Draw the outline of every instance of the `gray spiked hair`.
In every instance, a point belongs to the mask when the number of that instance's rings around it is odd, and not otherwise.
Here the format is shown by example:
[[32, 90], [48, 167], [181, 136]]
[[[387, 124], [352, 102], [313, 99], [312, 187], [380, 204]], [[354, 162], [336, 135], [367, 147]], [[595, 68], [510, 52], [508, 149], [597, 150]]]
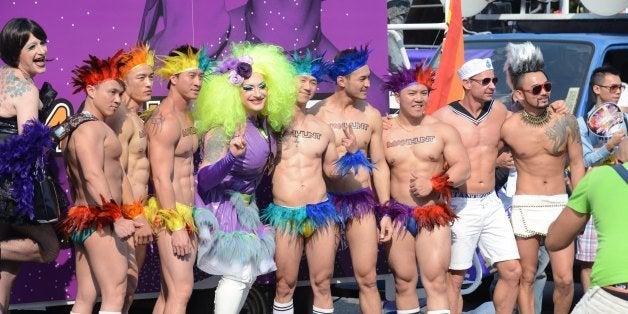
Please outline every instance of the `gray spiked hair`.
[[526, 73], [543, 71], [544, 65], [544, 61], [543, 56], [539, 48], [535, 46], [530, 42], [526, 42], [521, 44], [508, 43], [506, 50], [506, 60], [504, 66], [504, 70], [507, 76], [507, 80], [512, 90], [518, 86], [519, 78]]

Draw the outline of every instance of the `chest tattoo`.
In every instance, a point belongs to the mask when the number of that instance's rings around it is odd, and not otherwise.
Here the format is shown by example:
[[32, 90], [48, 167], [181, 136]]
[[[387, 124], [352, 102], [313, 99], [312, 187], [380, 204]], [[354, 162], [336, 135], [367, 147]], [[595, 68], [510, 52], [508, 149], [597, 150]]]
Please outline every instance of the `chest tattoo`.
[[369, 124], [355, 121], [351, 122], [333, 122], [329, 123], [330, 127], [333, 129], [341, 129], [344, 127], [350, 127], [355, 130], [357, 129], [360, 130], [368, 130], [369, 126]]
[[389, 148], [399, 146], [409, 146], [417, 144], [426, 143], [430, 143], [435, 142], [436, 138], [435, 136], [421, 136], [419, 137], [400, 139], [386, 142], [386, 147]]

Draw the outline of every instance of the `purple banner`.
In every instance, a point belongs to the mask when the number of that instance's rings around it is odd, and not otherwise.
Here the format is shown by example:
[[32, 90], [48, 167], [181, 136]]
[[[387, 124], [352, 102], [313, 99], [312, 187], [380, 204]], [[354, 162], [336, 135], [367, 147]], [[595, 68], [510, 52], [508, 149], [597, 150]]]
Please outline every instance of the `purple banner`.
[[[388, 98], [381, 90], [381, 79], [387, 70], [386, 3], [380, 0], [142, 0], [77, 1], [65, 0], [46, 1], [39, 0], [5, 0], [0, 3], [0, 24], [4, 25], [10, 18], [25, 17], [38, 21], [48, 35], [48, 57], [47, 72], [34, 78], [38, 87], [45, 81], [49, 81], [58, 92], [57, 110], [49, 117], [49, 125], [55, 125], [79, 109], [85, 94], [72, 94], [71, 71], [91, 54], [103, 58], [111, 55], [119, 49], [127, 49], [139, 41], [146, 41], [161, 55], [182, 44], [204, 45], [210, 53], [219, 56], [228, 53], [229, 43], [247, 40], [280, 45], [289, 51], [306, 49], [325, 51], [327, 58], [331, 58], [340, 50], [366, 44], [374, 50], [368, 61], [373, 75], [368, 101], [382, 112], [387, 112]], [[76, 294], [76, 282], [74, 276], [74, 261], [71, 248], [62, 249], [56, 262], [45, 265], [25, 264], [14, 286], [11, 303], [16, 304], [53, 301], [72, 300]], [[140, 276], [139, 292], [156, 292], [159, 288], [159, 261], [150, 257]], [[155, 83], [154, 97], [166, 96], [165, 83]], [[319, 84], [321, 93], [333, 92], [333, 84]], [[63, 170], [59, 177], [63, 186], [67, 188], [67, 179]], [[62, 161], [57, 160], [60, 169], [64, 169]]]

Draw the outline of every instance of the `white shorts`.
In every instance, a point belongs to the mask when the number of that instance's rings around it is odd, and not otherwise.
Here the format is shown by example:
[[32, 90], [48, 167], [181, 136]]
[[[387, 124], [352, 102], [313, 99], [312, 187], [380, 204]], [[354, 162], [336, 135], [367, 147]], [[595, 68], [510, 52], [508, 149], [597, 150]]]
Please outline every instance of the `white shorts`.
[[456, 270], [465, 270], [472, 266], [472, 261], [475, 248], [479, 247], [481, 254], [488, 263], [492, 264], [503, 261], [519, 259], [519, 255], [512, 228], [501, 201], [494, 192], [480, 195], [465, 195], [461, 197], [459, 193], [454, 193], [454, 197], [450, 200], [450, 205], [454, 212], [458, 215], [459, 219], [454, 222], [451, 228], [452, 234], [451, 260], [449, 269]]
[[512, 202], [511, 222], [515, 236], [523, 238], [528, 238], [537, 235], [546, 236], [550, 225], [556, 219], [566, 206], [568, 199], [567, 193], [557, 195], [514, 195]]
[[573, 309], [572, 314], [623, 314], [628, 313], [628, 301], [622, 299], [617, 297], [602, 289], [601, 287], [596, 286], [590, 288]]

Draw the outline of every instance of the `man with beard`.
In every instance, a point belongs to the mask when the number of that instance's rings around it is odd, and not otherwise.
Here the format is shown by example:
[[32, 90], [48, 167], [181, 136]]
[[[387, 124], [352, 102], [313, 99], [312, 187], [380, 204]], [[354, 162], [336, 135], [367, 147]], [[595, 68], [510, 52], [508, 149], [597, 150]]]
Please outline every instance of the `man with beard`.
[[[582, 147], [576, 119], [572, 114], [553, 115], [549, 108], [549, 99], [552, 86], [543, 71], [544, 62], [540, 50], [529, 42], [522, 44], [508, 44], [506, 66], [514, 91], [514, 98], [523, 106], [522, 110], [513, 114], [506, 120], [501, 129], [502, 140], [510, 147], [518, 174], [515, 194], [512, 201], [511, 221], [519, 252], [522, 272], [519, 289], [518, 304], [521, 313], [534, 313], [534, 302], [533, 287], [538, 261], [538, 247], [547, 233], [549, 226], [558, 216], [566, 204], [568, 199], [565, 188], [564, 171], [568, 157], [571, 174], [571, 182], [575, 187], [584, 174], [584, 165], [582, 159]], [[572, 270], [574, 255], [573, 244], [559, 251], [550, 252], [550, 262], [552, 266], [555, 287], [554, 292], [554, 313], [568, 313], [573, 299], [573, 285]]]

